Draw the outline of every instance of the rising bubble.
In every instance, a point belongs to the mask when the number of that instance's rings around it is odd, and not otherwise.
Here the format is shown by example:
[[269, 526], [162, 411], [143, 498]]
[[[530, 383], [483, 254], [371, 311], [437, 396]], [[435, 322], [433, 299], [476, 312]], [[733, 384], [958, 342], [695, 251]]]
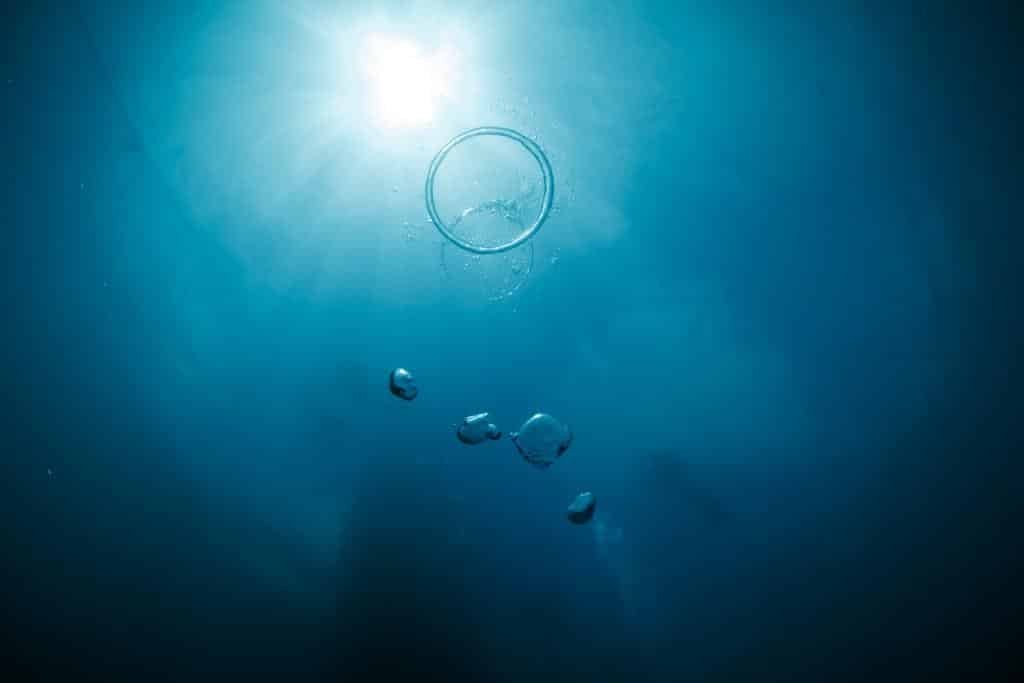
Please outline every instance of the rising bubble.
[[578, 495], [569, 506], [567, 510], [567, 517], [569, 521], [575, 524], [583, 524], [592, 519], [596, 505], [596, 499], [593, 493], [587, 492], [583, 492]]
[[496, 440], [501, 438], [502, 434], [495, 424], [491, 423], [489, 413], [486, 412], [465, 417], [456, 430], [456, 436], [463, 443], [469, 445], [479, 444], [487, 440]]
[[389, 380], [389, 388], [391, 393], [395, 396], [404, 400], [410, 401], [416, 398], [418, 394], [418, 389], [415, 378], [407, 369], [401, 368], [396, 368], [391, 372]]
[[543, 413], [537, 413], [528, 419], [522, 426], [518, 432], [511, 433], [510, 437], [522, 457], [528, 462], [540, 468], [547, 468], [568, 449], [571, 444], [573, 436], [569, 427], [550, 415]]
[[[538, 231], [549, 215], [554, 197], [554, 175], [549, 160], [535, 141], [512, 129], [496, 127], [482, 127], [463, 132], [448, 142], [435, 156], [428, 171], [425, 187], [425, 200], [428, 214], [441, 234], [454, 244], [468, 251], [479, 254], [495, 254], [515, 248], [528, 240]], [[503, 243], [492, 246], [484, 246], [477, 242], [466, 240], [455, 233], [452, 229], [439, 215], [434, 194], [434, 184], [438, 171], [446, 157], [456, 146], [465, 141], [479, 136], [495, 136], [507, 138], [519, 143], [536, 160], [542, 175], [543, 191], [539, 213], [532, 223], [513, 238]]]

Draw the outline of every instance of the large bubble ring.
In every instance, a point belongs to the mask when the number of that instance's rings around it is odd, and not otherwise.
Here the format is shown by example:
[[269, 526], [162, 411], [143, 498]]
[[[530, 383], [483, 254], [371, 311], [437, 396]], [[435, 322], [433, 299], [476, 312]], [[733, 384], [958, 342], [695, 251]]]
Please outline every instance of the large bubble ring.
[[[499, 253], [515, 248], [528, 240], [538, 231], [549, 215], [553, 203], [554, 193], [554, 176], [549, 160], [536, 142], [512, 129], [497, 127], [479, 127], [464, 132], [456, 136], [443, 146], [431, 162], [425, 184], [425, 198], [428, 215], [441, 234], [451, 242], [468, 251], [478, 254], [492, 254]], [[543, 193], [540, 210], [534, 222], [512, 241], [495, 246], [480, 246], [461, 239], [454, 234], [438, 213], [434, 195], [434, 181], [439, 168], [450, 151], [459, 144], [471, 138], [485, 135], [506, 137], [519, 143], [537, 160], [543, 179]]]

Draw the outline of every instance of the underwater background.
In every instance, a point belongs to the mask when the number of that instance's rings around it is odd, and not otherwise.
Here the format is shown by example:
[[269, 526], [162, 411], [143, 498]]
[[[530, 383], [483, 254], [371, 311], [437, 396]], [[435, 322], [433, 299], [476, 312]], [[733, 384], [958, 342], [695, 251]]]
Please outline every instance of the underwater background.
[[[373, 680], [392, 674], [447, 681], [883, 680], [985, 674], [1014, 664], [1021, 482], [1012, 463], [1019, 430], [1019, 105], [1015, 101], [1020, 23], [1007, 4], [757, 2], [280, 2], [41, 3], [8, 12], [3, 50], [4, 256], [2, 563], [5, 662], [23, 678]], [[423, 185], [432, 156], [454, 135], [477, 126], [508, 126], [539, 142], [554, 169], [555, 201], [549, 218], [530, 241], [505, 255], [473, 258], [445, 240], [426, 217]], [[447, 185], [447, 217], [485, 201], [537, 198], [519, 149], [468, 145]], [[526, 464], [507, 438], [467, 447], [453, 433], [462, 417], [486, 410], [507, 435], [535, 412], [552, 413], [572, 428], [573, 446], [547, 470]], [[387, 391], [393, 367], [415, 372], [420, 395], [402, 402]], [[581, 490], [597, 495], [594, 520], [570, 525], [565, 508]], [[461, 205], [460, 191], [500, 188]]]

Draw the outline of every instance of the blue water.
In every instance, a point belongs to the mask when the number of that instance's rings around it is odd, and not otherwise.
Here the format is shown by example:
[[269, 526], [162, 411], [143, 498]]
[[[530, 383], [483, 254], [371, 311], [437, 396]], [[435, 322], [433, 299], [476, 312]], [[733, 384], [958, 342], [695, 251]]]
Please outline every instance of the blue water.
[[[388, 673], [445, 681], [887, 680], [976, 668], [1007, 654], [1013, 570], [1011, 508], [1022, 492], [1009, 467], [1017, 374], [1013, 189], [1016, 184], [1008, 18], [867, 3], [454, 3], [450, 2], [188, 2], [27, 10], [14, 17], [2, 75], [7, 122], [5, 320], [4, 578], [14, 660], [37, 678], [66, 681], [71, 672], [136, 680], [236, 679], [377, 680]], [[512, 127], [540, 143], [553, 166], [553, 213], [531, 240], [528, 275], [504, 260], [488, 280], [428, 222], [422, 188], [431, 157], [454, 135], [477, 126]], [[548, 412], [572, 427], [572, 447], [547, 470], [525, 463], [506, 436], [535, 412]], [[405, 62], [389, 83], [365, 69], [370, 35], [452, 59], [440, 86]], [[470, 152], [445, 192], [470, 192], [475, 179], [501, 178], [514, 150]], [[487, 410], [507, 438], [466, 447], [454, 437], [461, 418]], [[421, 392], [413, 402], [390, 395], [387, 375], [397, 366], [413, 370]], [[596, 493], [597, 515], [585, 526], [568, 523], [565, 508], [582, 490]]]

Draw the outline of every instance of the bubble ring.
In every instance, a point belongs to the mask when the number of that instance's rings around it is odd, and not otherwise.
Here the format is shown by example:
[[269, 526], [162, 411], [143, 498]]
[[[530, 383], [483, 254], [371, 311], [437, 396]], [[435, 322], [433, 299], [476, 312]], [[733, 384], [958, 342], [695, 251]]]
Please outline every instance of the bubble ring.
[[[554, 175], [548, 159], [537, 143], [515, 130], [498, 127], [478, 127], [464, 132], [456, 136], [443, 146], [431, 162], [426, 179], [425, 188], [425, 197], [427, 212], [434, 224], [444, 237], [461, 248], [476, 254], [492, 254], [499, 253], [515, 248], [529, 239], [536, 233], [548, 217], [553, 203], [554, 189]], [[450, 151], [459, 144], [471, 138], [485, 135], [503, 136], [519, 143], [536, 159], [543, 177], [544, 188], [540, 212], [532, 224], [516, 238], [506, 243], [491, 247], [478, 246], [463, 240], [454, 235], [438, 213], [434, 196], [434, 181], [439, 168]]]

